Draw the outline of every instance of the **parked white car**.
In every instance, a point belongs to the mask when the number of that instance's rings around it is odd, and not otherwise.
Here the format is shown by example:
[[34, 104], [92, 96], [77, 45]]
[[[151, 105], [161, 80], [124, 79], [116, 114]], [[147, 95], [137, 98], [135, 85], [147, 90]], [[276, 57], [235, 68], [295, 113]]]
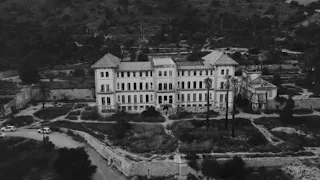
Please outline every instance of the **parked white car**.
[[38, 133], [45, 134], [47, 134], [51, 133], [51, 129], [48, 127], [43, 127], [45, 128], [38, 129]]
[[6, 127], [2, 127], [1, 130], [1, 131], [5, 132], [3, 131], [12, 131], [10, 132], [16, 131], [16, 127], [14, 126], [4, 126]]
[[0, 138], [1, 138], [5, 137], [5, 133], [1, 132], [0, 134]]

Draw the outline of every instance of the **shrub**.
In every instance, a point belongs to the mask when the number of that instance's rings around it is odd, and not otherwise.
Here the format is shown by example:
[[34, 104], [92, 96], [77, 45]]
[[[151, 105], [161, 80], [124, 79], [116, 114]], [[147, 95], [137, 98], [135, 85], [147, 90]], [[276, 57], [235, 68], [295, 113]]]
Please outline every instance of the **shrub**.
[[35, 123], [35, 121], [32, 116], [17, 116], [19, 117], [15, 117], [11, 118], [7, 121], [2, 124], [5, 125], [13, 125], [17, 127], [19, 127], [29, 125], [33, 123], [34, 121]]
[[224, 179], [234, 178], [241, 179], [245, 179], [246, 175], [245, 168], [245, 162], [240, 157], [234, 156], [233, 159], [228, 161], [224, 164], [222, 170], [221, 168], [221, 172], [220, 177]]
[[269, 69], [267, 67], [263, 67], [262, 71], [262, 75], [269, 75]]
[[174, 160], [174, 155], [170, 155], [169, 158], [170, 160]]
[[83, 137], [79, 135], [74, 133], [73, 131], [69, 130], [65, 133], [69, 136], [72, 137], [73, 140], [79, 142], [83, 143], [87, 141], [83, 138]]
[[203, 163], [202, 164], [202, 173], [207, 176], [212, 177], [219, 177], [220, 175], [221, 168], [219, 163], [215, 160], [211, 159], [204, 159]]
[[199, 168], [197, 160], [189, 160], [188, 163], [189, 166], [195, 170], [198, 171], [201, 169]]
[[51, 131], [54, 132], [63, 132], [62, 129], [61, 131], [59, 127], [50, 127]]
[[[165, 118], [164, 117], [160, 115], [161, 116], [151, 117], [146, 117], [139, 115], [141, 116], [137, 116], [134, 118], [133, 119], [134, 122], [154, 122], [156, 123], [161, 122], [165, 122]], [[127, 121], [131, 121], [129, 120], [131, 119], [127, 120]]]
[[57, 158], [54, 162], [54, 168], [56, 172], [59, 176], [64, 177], [71, 180], [74, 179], [91, 179], [91, 177], [96, 171], [96, 166], [92, 165], [88, 155], [84, 149], [84, 148], [69, 149], [65, 148], [62, 148], [58, 150], [59, 155]]
[[74, 115], [68, 115], [67, 114], [66, 119], [73, 120], [78, 120], [78, 116]]
[[68, 113], [68, 115], [72, 115], [76, 116], [81, 114], [81, 111], [79, 110], [75, 111], [72, 111]]
[[82, 112], [81, 117], [82, 120], [99, 120], [101, 118], [97, 108], [96, 107], [92, 109], [93, 110], [87, 111], [87, 110]]
[[188, 118], [191, 117], [192, 113], [185, 111], [183, 111], [176, 114], [170, 115], [169, 114], [169, 119], [177, 120], [178, 119]]
[[296, 114], [311, 114], [314, 112], [310, 109], [303, 108], [301, 109], [293, 109], [293, 113]]
[[205, 121], [192, 120], [191, 123], [194, 127], [198, 128], [204, 126], [205, 125]]
[[248, 107], [243, 107], [243, 112], [250, 114], [262, 114], [260, 112], [256, 111], [254, 111], [251, 107], [247, 106]]
[[253, 133], [251, 138], [249, 139], [248, 143], [251, 145], [256, 146], [260, 145], [264, 145], [268, 142], [262, 133], [258, 132], [254, 132], [256, 133]]
[[153, 106], [151, 107], [150, 107], [146, 110], [141, 113], [142, 116], [149, 117], [154, 117], [162, 115], [159, 113], [161, 112], [156, 111], [156, 110]]
[[75, 109], [85, 108], [88, 107], [88, 104], [77, 103], [74, 108]]
[[190, 160], [194, 160], [199, 159], [199, 156], [194, 152], [190, 153], [187, 153], [186, 157], [185, 158]]
[[59, 107], [50, 107], [43, 109], [45, 110], [40, 110], [33, 114], [37, 117], [41, 119], [51, 120], [52, 119], [56, 118], [60, 116], [66, 115], [73, 107], [75, 105], [71, 104], [64, 104], [63, 106]]

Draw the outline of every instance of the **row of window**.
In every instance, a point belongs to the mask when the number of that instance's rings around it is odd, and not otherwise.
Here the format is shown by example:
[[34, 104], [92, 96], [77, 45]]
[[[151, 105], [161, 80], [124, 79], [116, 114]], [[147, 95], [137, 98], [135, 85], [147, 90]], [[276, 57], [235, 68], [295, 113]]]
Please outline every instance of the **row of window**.
[[158, 90], [161, 90], [159, 91], [164, 90], [173, 90], [173, 84], [171, 83], [158, 83]]
[[153, 88], [153, 84], [152, 82], [148, 82], [142, 83], [143, 82], [138, 83], [134, 82], [135, 83], [117, 83], [117, 90], [152, 90]]
[[[146, 95], [120, 95], [117, 96], [117, 101], [123, 103], [148, 103], [153, 101], [153, 97], [152, 93], [151, 95], [146, 94]], [[198, 95], [198, 100], [197, 98], [197, 94], [190, 94], [186, 94], [186, 100], [185, 98], [185, 94], [178, 94], [177, 99], [181, 101], [182, 102], [200, 102], [204, 100], [206, 101], [207, 99], [207, 93], [201, 93], [199, 94]], [[158, 98], [158, 102], [159, 104], [166, 103], [172, 104], [173, 102], [173, 96], [171, 95], [159, 95]], [[102, 97], [101, 99], [102, 105], [109, 105], [111, 104], [111, 100], [110, 97]], [[220, 94], [219, 102], [226, 102], [225, 96], [224, 94]], [[209, 93], [209, 99], [212, 100], [212, 93]], [[192, 101], [191, 99], [192, 96]]]
[[117, 72], [117, 77], [152, 77], [153, 75], [153, 71], [142, 71], [138, 72]]
[[[206, 76], [210, 75], [212, 76], [214, 71], [212, 70], [180, 70], [182, 71], [178, 71], [178, 76], [201, 76], [206, 75]], [[138, 72], [117, 72], [117, 77], [152, 77], [153, 75], [153, 71], [142, 71]], [[173, 76], [173, 72], [170, 70], [168, 71], [158, 71], [158, 76], [168, 76], [172, 77]], [[220, 75], [229, 75], [229, 69], [221, 69]], [[101, 78], [105, 77], [109, 77], [109, 72], [100, 72], [100, 74]]]
[[120, 110], [126, 111], [137, 110], [138, 110], [138, 107], [140, 110], [144, 110], [149, 108], [150, 107], [152, 106], [142, 106], [144, 105], [139, 106], [133, 105], [135, 106], [119, 106]]
[[105, 77], [109, 77], [109, 72], [100, 72], [100, 76], [101, 78]]
[[158, 74], [158, 76], [161, 76], [159, 77], [164, 76], [168, 76], [172, 77], [173, 75], [172, 71], [171, 70], [167, 71], [160, 71], [159, 69]]
[[153, 102], [153, 97], [152, 93], [151, 95], [146, 94], [146, 95], [120, 95], [122, 96], [118, 95], [117, 97], [117, 101], [122, 103], [146, 103]]
[[173, 96], [171, 95], [158, 95], [158, 104], [172, 104], [173, 102]]
[[[196, 93], [192, 94], [178, 94], [177, 97], [178, 101], [185, 102], [195, 102], [206, 101], [207, 99], [207, 93], [201, 93], [197, 95]], [[209, 93], [209, 97], [210, 96], [209, 98], [211, 101], [212, 97], [212, 93]], [[192, 100], [191, 98], [192, 96]]]
[[[205, 85], [206, 84], [202, 81], [192, 81], [194, 82], [188, 81], [178, 81], [178, 88], [185, 89], [199, 89], [206, 88]], [[213, 83], [212, 83], [211, 87], [212, 86], [211, 88], [213, 88]]]
[[[200, 107], [207, 106], [207, 104], [194, 104], [190, 105], [192, 104], [186, 104], [188, 105], [181, 104], [183, 105], [177, 105], [177, 107]], [[213, 104], [209, 104], [209, 107], [213, 106], [211, 105]]]
[[178, 72], [178, 76], [202, 76], [206, 75], [207, 76], [211, 75], [212, 77], [214, 70], [181, 70], [179, 71]]

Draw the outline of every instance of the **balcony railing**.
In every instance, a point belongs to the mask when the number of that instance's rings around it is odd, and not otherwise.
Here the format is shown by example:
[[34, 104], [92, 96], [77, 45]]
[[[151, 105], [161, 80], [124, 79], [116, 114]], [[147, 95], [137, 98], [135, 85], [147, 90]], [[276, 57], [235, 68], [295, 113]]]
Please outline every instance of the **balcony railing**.
[[165, 89], [167, 90], [161, 89], [162, 90], [158, 89], [157, 88], [157, 92], [175, 92], [177, 90], [174, 88], [172, 89]]
[[107, 94], [114, 93], [114, 91], [110, 89], [104, 90], [100, 89], [98, 92], [98, 93], [103, 94]]

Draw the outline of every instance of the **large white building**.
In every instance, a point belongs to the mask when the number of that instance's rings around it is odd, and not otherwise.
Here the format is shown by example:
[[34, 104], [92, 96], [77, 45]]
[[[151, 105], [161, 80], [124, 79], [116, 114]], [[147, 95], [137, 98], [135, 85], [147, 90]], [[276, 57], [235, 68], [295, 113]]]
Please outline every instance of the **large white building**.
[[[206, 98], [207, 90], [204, 81], [207, 77], [212, 78], [212, 85], [209, 96], [210, 102], [210, 109], [224, 109], [226, 105], [226, 89], [225, 84], [227, 75], [234, 76], [236, 66], [239, 64], [222, 52], [218, 51], [214, 51], [204, 57], [202, 61], [191, 61], [175, 62], [169, 57], [151, 57], [149, 62], [125, 62], [111, 54], [107, 54], [95, 63], [92, 67], [95, 71], [96, 102], [100, 112], [105, 113], [115, 110], [124, 110], [130, 112], [142, 112], [147, 108], [153, 106], [157, 109], [161, 110], [164, 106], [169, 107], [173, 111], [180, 108], [190, 111], [199, 111], [206, 110], [207, 103]], [[229, 107], [232, 107], [233, 96], [233, 92], [229, 90]]]

